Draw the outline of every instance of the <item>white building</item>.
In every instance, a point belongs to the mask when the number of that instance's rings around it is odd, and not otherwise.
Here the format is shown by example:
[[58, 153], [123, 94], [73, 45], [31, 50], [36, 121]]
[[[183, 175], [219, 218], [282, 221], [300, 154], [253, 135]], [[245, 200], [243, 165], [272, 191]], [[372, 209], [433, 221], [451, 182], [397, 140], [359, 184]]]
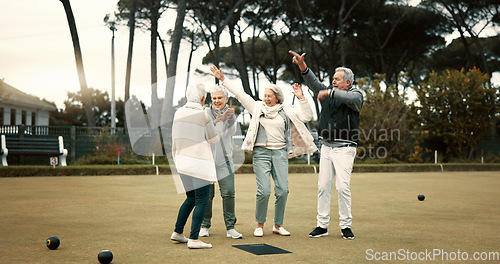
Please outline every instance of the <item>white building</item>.
[[0, 126], [12, 126], [16, 125], [37, 126], [49, 126], [49, 111], [57, 111], [57, 108], [52, 104], [43, 101], [35, 96], [27, 94], [13, 87], [1, 80], [0, 81]]

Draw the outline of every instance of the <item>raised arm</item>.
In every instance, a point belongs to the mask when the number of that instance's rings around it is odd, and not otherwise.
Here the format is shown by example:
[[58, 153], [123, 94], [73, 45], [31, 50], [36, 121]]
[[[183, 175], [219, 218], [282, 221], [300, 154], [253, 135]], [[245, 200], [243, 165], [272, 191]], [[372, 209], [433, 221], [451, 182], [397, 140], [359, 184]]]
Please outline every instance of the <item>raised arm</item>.
[[350, 108], [355, 111], [360, 112], [363, 104], [363, 100], [364, 100], [362, 91], [359, 89], [355, 88], [353, 89], [345, 90], [341, 90], [335, 89], [333, 93], [332, 92], [331, 97], [332, 95], [334, 100], [337, 100], [345, 104]]
[[298, 104], [296, 104], [297, 108], [294, 107], [297, 115], [297, 118], [301, 121], [305, 123], [310, 121], [313, 117], [313, 113], [309, 104], [307, 100], [303, 95], [301, 86], [296, 83], [292, 86], [294, 95], [296, 96], [298, 100]]
[[307, 68], [307, 66], [305, 62], [304, 58], [306, 54], [307, 53], [303, 53], [300, 55], [297, 53], [291, 50], [289, 50], [289, 54], [293, 55], [292, 60], [293, 63], [298, 65], [300, 70], [303, 71], [305, 71]]
[[252, 114], [253, 114], [255, 107], [256, 103], [257, 103], [251, 96], [244, 92], [243, 88], [237, 86], [232, 82], [227, 79], [226, 79], [221, 70], [216, 67], [216, 66], [213, 65], [210, 67], [211, 73], [212, 71], [211, 75], [222, 81], [222, 85], [229, 91], [235, 95], [237, 100]]
[[292, 58], [292, 62], [297, 65], [301, 71], [303, 77], [305, 82], [308, 86], [314, 93], [317, 96], [320, 91], [323, 90], [329, 89], [329, 87], [320, 82], [318, 79], [307, 66], [304, 59], [306, 53], [302, 53], [301, 55], [291, 50], [288, 52], [293, 56]]

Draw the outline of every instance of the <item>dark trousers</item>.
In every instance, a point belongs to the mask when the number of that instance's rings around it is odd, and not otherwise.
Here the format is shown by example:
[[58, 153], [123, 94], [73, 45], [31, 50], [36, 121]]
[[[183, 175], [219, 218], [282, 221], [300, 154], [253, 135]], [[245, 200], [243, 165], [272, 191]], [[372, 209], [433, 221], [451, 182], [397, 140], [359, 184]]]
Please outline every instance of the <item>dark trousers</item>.
[[185, 225], [192, 211], [193, 213], [191, 223], [191, 230], [189, 238], [194, 240], [198, 239], [200, 229], [207, 206], [209, 200], [210, 182], [193, 177], [181, 174], [180, 177], [186, 191], [186, 198], [179, 210], [174, 232], [181, 234], [183, 233]]

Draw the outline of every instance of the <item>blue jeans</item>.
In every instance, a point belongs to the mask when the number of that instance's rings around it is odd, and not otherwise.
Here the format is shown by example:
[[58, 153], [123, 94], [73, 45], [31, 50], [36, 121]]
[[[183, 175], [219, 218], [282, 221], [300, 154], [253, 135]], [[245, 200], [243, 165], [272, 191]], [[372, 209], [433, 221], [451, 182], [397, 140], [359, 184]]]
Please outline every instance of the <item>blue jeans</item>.
[[185, 189], [190, 191], [185, 192], [187, 197], [179, 209], [178, 215], [174, 231], [177, 233], [182, 234], [189, 215], [193, 212], [191, 224], [191, 231], [189, 237], [189, 239], [197, 240], [206, 208], [209, 200], [210, 182], [197, 178], [186, 175], [179, 174]]

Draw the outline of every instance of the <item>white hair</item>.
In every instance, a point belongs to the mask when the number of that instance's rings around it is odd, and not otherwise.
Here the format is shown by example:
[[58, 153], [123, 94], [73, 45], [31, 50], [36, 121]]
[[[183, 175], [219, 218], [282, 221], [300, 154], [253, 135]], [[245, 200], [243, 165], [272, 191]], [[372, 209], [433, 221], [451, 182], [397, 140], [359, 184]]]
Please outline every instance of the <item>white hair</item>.
[[265, 89], [269, 89], [273, 91], [275, 95], [278, 100], [278, 104], [279, 103], [283, 104], [284, 100], [284, 95], [280, 87], [274, 84], [269, 84], [269, 85], [265, 87]]
[[228, 93], [226, 89], [222, 86], [220, 85], [214, 85], [213, 87], [212, 85], [210, 92], [212, 95], [216, 92], [220, 91], [221, 92], [224, 94], [224, 97], [228, 97]]
[[335, 69], [335, 72], [342, 71], [344, 72], [344, 77], [343, 75], [344, 81], [350, 80], [350, 85], [352, 86], [354, 83], [354, 74], [351, 69], [344, 67], [339, 67]]
[[204, 84], [200, 83], [194, 85], [190, 85], [186, 94], [187, 101], [190, 102], [200, 102], [206, 94], [206, 92]]

